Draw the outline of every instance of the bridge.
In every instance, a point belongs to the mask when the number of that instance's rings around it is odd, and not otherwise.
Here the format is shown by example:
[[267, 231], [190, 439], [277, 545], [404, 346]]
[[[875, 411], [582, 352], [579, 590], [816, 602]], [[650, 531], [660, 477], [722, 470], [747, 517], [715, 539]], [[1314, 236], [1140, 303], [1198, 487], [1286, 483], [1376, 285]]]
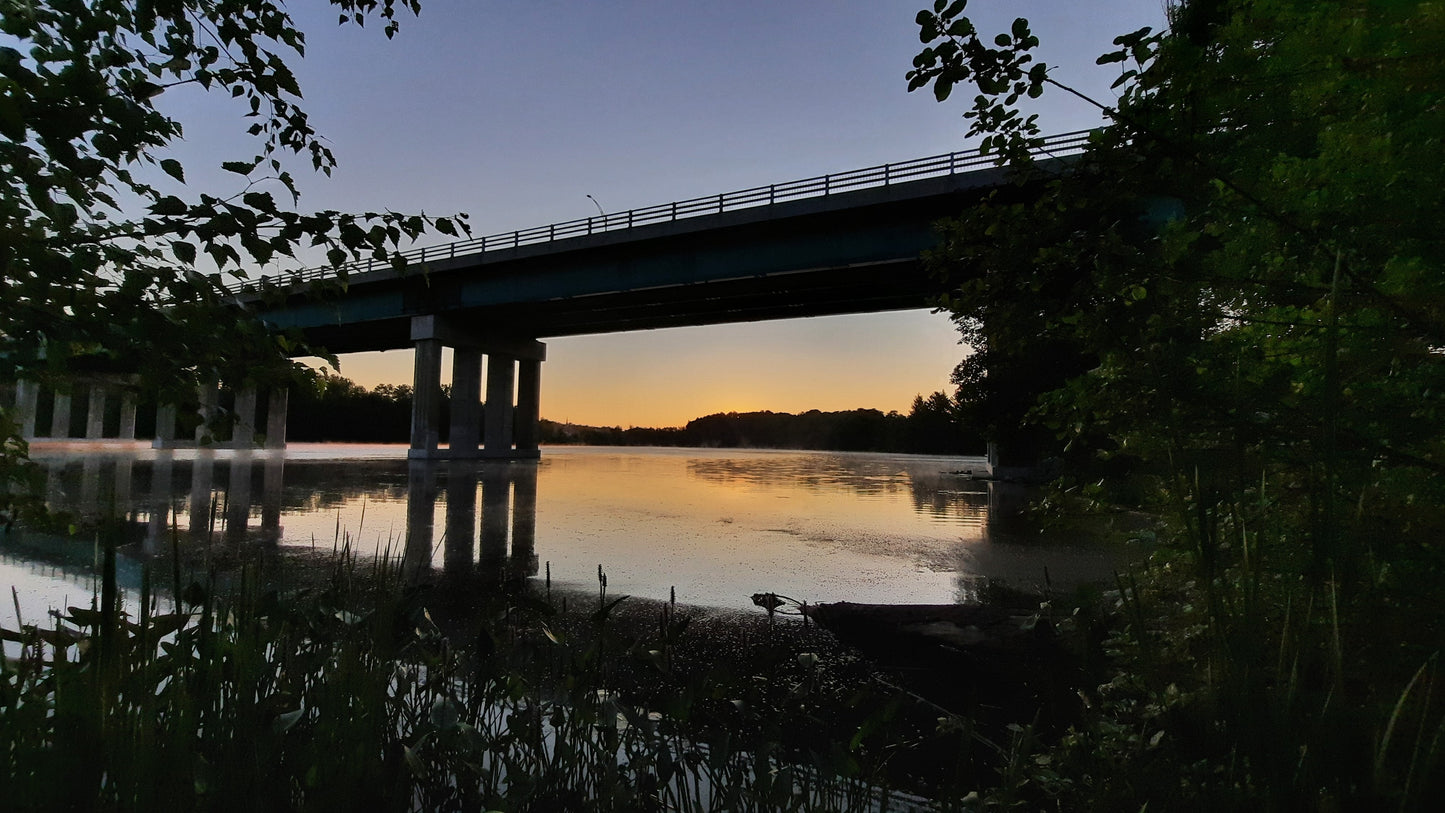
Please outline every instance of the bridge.
[[[543, 338], [660, 328], [929, 307], [944, 287], [923, 268], [919, 255], [938, 242], [932, 226], [1009, 182], [993, 157], [968, 150], [497, 234], [402, 252], [404, 268], [369, 260], [309, 269], [231, 289], [275, 328], [300, 330], [310, 342], [336, 353], [412, 348], [416, 351], [410, 456], [416, 458], [536, 457]], [[1034, 155], [1043, 168], [1065, 163], [1088, 143], [1087, 131], [1046, 138]], [[439, 447], [440, 368], [443, 345], [454, 349], [450, 443]], [[285, 397], [271, 396], [267, 442], [284, 438]], [[254, 417], [255, 393], [239, 394]], [[484, 356], [486, 360], [486, 401], [480, 399]], [[214, 399], [202, 398], [202, 411], [214, 407]], [[174, 414], [157, 419], [171, 426]]]

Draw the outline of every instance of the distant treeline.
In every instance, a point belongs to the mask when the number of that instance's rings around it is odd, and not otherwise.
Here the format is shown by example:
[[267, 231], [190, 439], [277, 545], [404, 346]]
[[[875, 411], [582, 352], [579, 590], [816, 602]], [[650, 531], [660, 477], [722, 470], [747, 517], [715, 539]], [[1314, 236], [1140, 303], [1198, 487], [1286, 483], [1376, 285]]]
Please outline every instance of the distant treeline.
[[[946, 393], [936, 392], [928, 396], [917, 395], [908, 414], [867, 409], [836, 412], [809, 411], [799, 414], [769, 412], [720, 413], [694, 419], [681, 428], [598, 427], [559, 423], [543, 419], [540, 424], [540, 439], [543, 444], [640, 445], [739, 448], [770, 448], [958, 454], [983, 454], [983, 436], [960, 425], [957, 404]], [[287, 438], [297, 441], [333, 441], [403, 443], [409, 440], [412, 388], [405, 385], [381, 385], [369, 391], [345, 378], [324, 375], [315, 391], [292, 392]], [[449, 425], [449, 388], [443, 387], [441, 435], [446, 442]]]

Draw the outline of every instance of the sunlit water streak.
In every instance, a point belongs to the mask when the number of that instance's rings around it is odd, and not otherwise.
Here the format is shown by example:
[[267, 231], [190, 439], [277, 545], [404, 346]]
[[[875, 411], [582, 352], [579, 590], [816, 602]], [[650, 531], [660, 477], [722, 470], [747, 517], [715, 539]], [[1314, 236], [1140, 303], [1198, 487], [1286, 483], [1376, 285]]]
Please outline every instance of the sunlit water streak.
[[[498, 574], [539, 579], [550, 569], [553, 586], [595, 590], [599, 564], [607, 573], [609, 594], [667, 599], [674, 588], [680, 602], [722, 608], [749, 608], [752, 592], [772, 591], [810, 601], [938, 603], [971, 599], [985, 577], [1027, 588], [1042, 584], [1046, 567], [1055, 583], [1107, 577], [1112, 557], [1100, 550], [999, 529], [1000, 502], [1020, 503], [1019, 495], [957, 473], [983, 468], [979, 458], [754, 450], [553, 447], [537, 463], [409, 464], [404, 447], [295, 443], [283, 454], [193, 450], [161, 452], [111, 443], [97, 446], [37, 444], [33, 455], [45, 467], [47, 501], [54, 508], [92, 517], [100, 509], [129, 517], [136, 541], [121, 550], [121, 582], [138, 585], [141, 562], [170, 553], [173, 526], [189, 570], [262, 556], [301, 582], [305, 569], [318, 569], [339, 538], [349, 539], [362, 556], [406, 552], [412, 577], [475, 587]], [[88, 603], [95, 556], [94, 544], [18, 535], [0, 541], [0, 588], [15, 587], [28, 622], [53, 607]]]

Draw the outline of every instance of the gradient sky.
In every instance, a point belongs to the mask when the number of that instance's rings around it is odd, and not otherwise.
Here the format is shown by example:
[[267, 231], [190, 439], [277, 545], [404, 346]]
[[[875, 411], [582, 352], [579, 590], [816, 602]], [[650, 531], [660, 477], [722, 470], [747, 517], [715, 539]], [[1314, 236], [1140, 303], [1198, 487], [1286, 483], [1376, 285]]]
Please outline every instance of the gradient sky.
[[[783, 0], [563, 2], [559, 0], [425, 0], [420, 18], [405, 18], [397, 38], [386, 42], [378, 25], [338, 27], [330, 5], [297, 3], [289, 9], [307, 36], [307, 57], [294, 63], [314, 126], [328, 138], [340, 165], [332, 178], [302, 178], [302, 209], [469, 212], [475, 236], [588, 216], [596, 211], [587, 194], [614, 211], [963, 149], [968, 88], [940, 106], [927, 91], [907, 94], [904, 76], [920, 46], [913, 18], [928, 0]], [[879, 408], [906, 411], [914, 395], [948, 388], [949, 372], [965, 352], [946, 315], [913, 311], [553, 339], [543, 373], [542, 416], [595, 425], [674, 425], [717, 411]], [[1106, 102], [1119, 66], [1094, 66], [1114, 36], [1163, 20], [1162, 0], [974, 0], [969, 9], [983, 31], [1004, 31], [1015, 16], [1029, 17], [1043, 42], [1042, 59], [1061, 68], [1055, 76]], [[253, 154], [239, 106], [179, 88], [160, 99], [187, 127], [181, 153], [192, 189], [225, 192], [235, 178], [206, 167]], [[341, 373], [364, 385], [412, 382], [410, 350], [343, 356]], [[1097, 110], [1055, 91], [1037, 103], [1045, 132], [1064, 132], [1097, 124]]]

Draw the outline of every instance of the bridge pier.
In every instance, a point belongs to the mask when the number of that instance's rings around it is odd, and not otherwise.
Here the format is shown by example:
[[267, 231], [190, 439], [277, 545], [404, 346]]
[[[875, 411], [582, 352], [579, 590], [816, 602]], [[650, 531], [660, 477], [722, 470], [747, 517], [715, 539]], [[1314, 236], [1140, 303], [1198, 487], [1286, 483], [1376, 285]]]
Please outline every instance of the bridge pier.
[[97, 440], [104, 437], [104, 416], [107, 399], [107, 387], [99, 381], [94, 381], [89, 384], [86, 431], [85, 438], [89, 440]]
[[[437, 315], [412, 317], [411, 337], [415, 350], [411, 444], [408, 457], [415, 460], [446, 459], [535, 459], [539, 454], [537, 443], [540, 397], [540, 368], [546, 354], [542, 342], [474, 331]], [[447, 449], [440, 448], [439, 431], [442, 394], [440, 386], [441, 350], [446, 345], [454, 349], [450, 437]], [[486, 359], [486, 402], [480, 403], [483, 355]], [[519, 364], [521, 388], [517, 389]]]
[[485, 410], [485, 446], [482, 457], [503, 458], [512, 457], [514, 410], [515, 359], [493, 352], [488, 358], [487, 367], [487, 388]]
[[267, 426], [265, 447], [269, 449], [284, 449], [286, 445], [286, 436], [289, 390], [282, 387], [273, 387], [269, 394], [267, 405]]
[[15, 387], [17, 416], [20, 427], [21, 436], [27, 440], [35, 437], [39, 402], [39, 384], [32, 380], [20, 378]]
[[72, 395], [67, 392], [55, 391], [49, 437], [53, 439], [64, 439], [69, 437], [70, 418], [72, 402]]
[[474, 348], [457, 347], [454, 351], [453, 362], [453, 379], [451, 395], [451, 419], [449, 447], [451, 457], [474, 457], [478, 454], [482, 413], [481, 399], [482, 353]]
[[238, 448], [252, 448], [255, 444], [255, 422], [257, 402], [257, 392], [255, 386], [246, 386], [236, 391], [233, 409], [234, 417], [231, 444]]
[[[233, 422], [229, 441], [213, 436], [215, 428], [211, 423], [219, 411], [221, 385], [214, 379], [197, 389], [197, 414], [201, 420], [195, 431], [193, 444], [198, 447], [252, 449], [260, 445], [267, 449], [284, 449], [286, 445], [286, 424], [289, 390], [279, 386], [271, 388], [265, 401], [264, 443], [258, 443], [258, 428], [263, 422], [258, 419], [258, 407], [261, 402], [258, 388], [249, 385], [234, 389]], [[163, 403], [157, 405], [153, 449], [168, 449], [192, 445], [177, 440], [177, 421], [180, 408], [175, 404]], [[129, 426], [129, 437], [133, 439], [136, 408], [133, 395], [122, 401], [121, 424], [123, 438]]]

